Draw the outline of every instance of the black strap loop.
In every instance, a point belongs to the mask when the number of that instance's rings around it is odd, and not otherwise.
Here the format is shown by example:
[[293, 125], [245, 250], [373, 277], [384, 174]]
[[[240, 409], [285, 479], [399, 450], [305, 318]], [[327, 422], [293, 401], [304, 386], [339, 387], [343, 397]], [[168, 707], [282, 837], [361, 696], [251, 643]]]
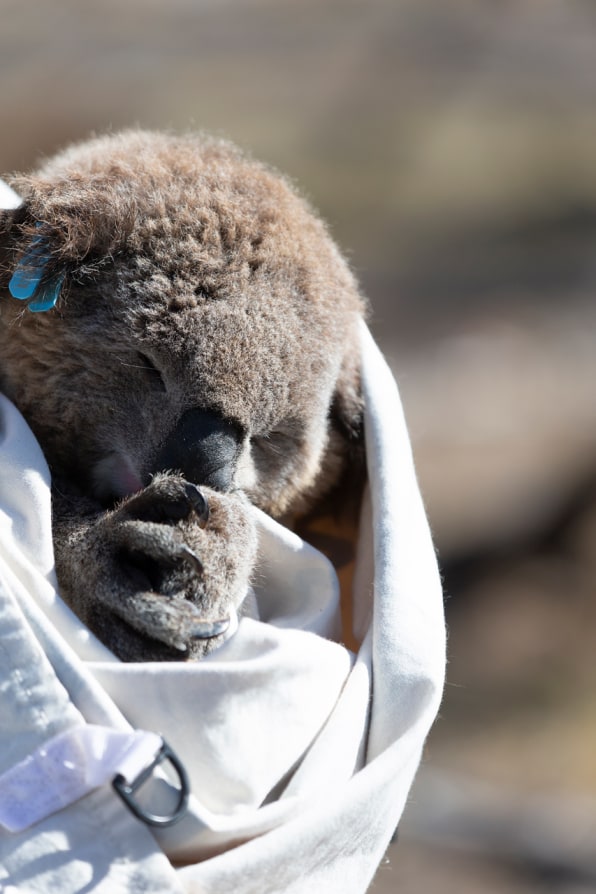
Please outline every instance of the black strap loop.
[[[115, 776], [112, 783], [114, 789], [132, 813], [139, 819], [148, 825], [159, 827], [167, 827], [173, 825], [183, 818], [187, 811], [190, 788], [188, 777], [185, 768], [173, 750], [162, 739], [162, 745], [152, 762], [144, 769], [138, 775], [132, 782], [128, 783], [121, 773]], [[134, 795], [139, 788], [147, 781], [155, 768], [168, 759], [176, 771], [180, 785], [178, 801], [171, 813], [164, 815], [158, 815], [151, 813], [143, 807], [135, 800]]]

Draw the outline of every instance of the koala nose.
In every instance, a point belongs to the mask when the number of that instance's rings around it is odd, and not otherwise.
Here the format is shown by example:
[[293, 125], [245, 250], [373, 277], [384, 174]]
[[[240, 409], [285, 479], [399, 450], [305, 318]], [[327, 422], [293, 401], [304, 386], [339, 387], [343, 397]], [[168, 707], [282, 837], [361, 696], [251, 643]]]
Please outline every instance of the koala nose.
[[242, 433], [239, 427], [223, 418], [215, 412], [199, 409], [191, 409], [183, 414], [164, 444], [158, 457], [156, 471], [172, 470], [180, 472], [189, 481], [199, 485], [203, 484], [224, 492], [230, 489], [242, 443]]

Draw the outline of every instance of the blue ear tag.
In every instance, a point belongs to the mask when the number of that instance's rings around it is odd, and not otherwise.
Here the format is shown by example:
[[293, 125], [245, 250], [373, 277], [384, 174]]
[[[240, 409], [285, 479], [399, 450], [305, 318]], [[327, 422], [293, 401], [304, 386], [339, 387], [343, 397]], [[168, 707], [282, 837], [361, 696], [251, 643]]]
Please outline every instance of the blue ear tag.
[[45, 283], [36, 295], [35, 300], [28, 304], [28, 309], [33, 312], [41, 312], [49, 310], [56, 305], [65, 276], [65, 272], [61, 272]]
[[[47, 239], [42, 236], [35, 236], [29, 249], [20, 260], [9, 283], [9, 290], [12, 296], [19, 300], [26, 300], [32, 298], [37, 291], [44, 274], [45, 268], [50, 258]], [[30, 310], [36, 312], [48, 310], [55, 306], [57, 301], [64, 278], [65, 273], [61, 272], [44, 284], [33, 302], [28, 305]]]

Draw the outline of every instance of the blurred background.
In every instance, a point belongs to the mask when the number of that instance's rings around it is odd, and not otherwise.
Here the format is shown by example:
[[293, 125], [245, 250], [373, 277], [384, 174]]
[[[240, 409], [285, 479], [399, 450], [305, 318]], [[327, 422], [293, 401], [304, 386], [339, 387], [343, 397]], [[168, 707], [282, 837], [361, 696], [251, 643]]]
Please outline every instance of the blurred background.
[[596, 396], [596, 5], [588, 0], [70, 0], [0, 0], [0, 172], [25, 169], [74, 138], [125, 125], [206, 129], [231, 138], [290, 175], [329, 222], [371, 301], [370, 324], [400, 383], [414, 444], [420, 478], [443, 569], [450, 636], [448, 690], [399, 834], [375, 880], [372, 892], [515, 894], [596, 892]]

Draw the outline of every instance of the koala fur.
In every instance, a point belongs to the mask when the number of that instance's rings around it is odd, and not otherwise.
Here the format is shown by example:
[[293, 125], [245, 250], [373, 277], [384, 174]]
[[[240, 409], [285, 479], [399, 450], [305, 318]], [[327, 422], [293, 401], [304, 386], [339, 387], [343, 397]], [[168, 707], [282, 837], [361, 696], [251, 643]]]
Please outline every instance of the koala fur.
[[[286, 180], [226, 142], [202, 136], [129, 131], [73, 146], [33, 173], [9, 178], [24, 202], [17, 210], [0, 212], [0, 388], [22, 412], [42, 446], [52, 473], [53, 527], [57, 574], [63, 597], [103, 642], [124, 660], [197, 658], [219, 643], [231, 607], [240, 603], [256, 559], [256, 538], [249, 503], [286, 522], [312, 511], [362, 463], [362, 423], [357, 325], [365, 307], [351, 272], [322, 224]], [[42, 282], [65, 276], [55, 308], [34, 313], [9, 293], [9, 281], [37, 237], [47, 248]]]

